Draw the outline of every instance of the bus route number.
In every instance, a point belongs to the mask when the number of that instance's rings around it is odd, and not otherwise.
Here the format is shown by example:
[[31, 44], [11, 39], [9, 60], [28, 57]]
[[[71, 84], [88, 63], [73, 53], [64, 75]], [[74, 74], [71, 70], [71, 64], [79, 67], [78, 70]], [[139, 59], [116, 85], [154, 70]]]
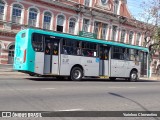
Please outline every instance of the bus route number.
[[64, 64], [69, 64], [69, 59], [63, 59], [62, 62]]
[[87, 63], [92, 63], [92, 60], [87, 60]]

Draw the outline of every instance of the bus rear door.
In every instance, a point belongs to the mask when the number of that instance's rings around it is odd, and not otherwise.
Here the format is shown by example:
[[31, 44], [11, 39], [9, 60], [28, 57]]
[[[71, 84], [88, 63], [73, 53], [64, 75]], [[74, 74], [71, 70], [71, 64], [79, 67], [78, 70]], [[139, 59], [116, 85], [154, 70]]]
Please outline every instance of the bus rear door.
[[99, 75], [102, 76], [109, 76], [109, 53], [110, 47], [101, 45], [100, 48], [100, 60], [99, 71]]
[[57, 75], [59, 74], [59, 40], [55, 38], [51, 38], [50, 36], [46, 36], [45, 41], [45, 54], [44, 58], [45, 56], [44, 61], [44, 74], [48, 74]]

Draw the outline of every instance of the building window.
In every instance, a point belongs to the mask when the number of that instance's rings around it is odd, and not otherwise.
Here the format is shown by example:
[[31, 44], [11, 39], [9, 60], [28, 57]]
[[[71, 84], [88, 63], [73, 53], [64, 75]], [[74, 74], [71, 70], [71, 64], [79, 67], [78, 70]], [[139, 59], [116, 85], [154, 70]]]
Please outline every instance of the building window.
[[88, 32], [89, 28], [89, 19], [83, 19], [83, 31]]
[[126, 30], [122, 30], [121, 33], [121, 37], [120, 41], [124, 43], [125, 42]]
[[37, 19], [38, 14], [38, 10], [34, 8], [31, 8], [29, 11], [29, 18], [28, 25], [31, 26], [36, 27]]
[[51, 20], [52, 16], [50, 12], [45, 12], [44, 15], [44, 19], [43, 28], [46, 29], [50, 29], [51, 24]]
[[75, 18], [71, 18], [69, 22], [69, 33], [74, 34], [75, 32], [76, 20]]
[[65, 20], [63, 15], [58, 15], [57, 20], [57, 31], [62, 32], [64, 31], [64, 20]]
[[85, 0], [84, 5], [86, 6], [90, 6], [90, 0]]
[[107, 26], [109, 25], [105, 24], [102, 24], [102, 29], [101, 33], [102, 31], [101, 36], [102, 39], [106, 39], [107, 31]]
[[102, 5], [106, 5], [108, 1], [109, 0], [101, 0]]
[[133, 31], [130, 31], [129, 36], [129, 44], [132, 44], [133, 36]]
[[2, 47], [0, 43], [0, 54], [1, 56]]
[[94, 33], [97, 34], [98, 34], [99, 28], [99, 22], [95, 21], [94, 24]]
[[13, 64], [14, 56], [15, 45], [11, 45], [8, 50], [8, 64]]
[[0, 1], [0, 20], [3, 20], [4, 14], [4, 9], [5, 3], [1, 0]]
[[139, 45], [140, 41], [141, 34], [139, 33], [137, 34], [136, 45]]
[[114, 0], [114, 13], [117, 14], [119, 4], [119, 0]]
[[14, 4], [16, 5], [13, 5], [12, 19], [12, 22], [15, 23], [20, 24], [21, 22], [22, 6], [18, 4]]
[[117, 28], [117, 26], [113, 26], [112, 31], [112, 40], [115, 41], [116, 41]]

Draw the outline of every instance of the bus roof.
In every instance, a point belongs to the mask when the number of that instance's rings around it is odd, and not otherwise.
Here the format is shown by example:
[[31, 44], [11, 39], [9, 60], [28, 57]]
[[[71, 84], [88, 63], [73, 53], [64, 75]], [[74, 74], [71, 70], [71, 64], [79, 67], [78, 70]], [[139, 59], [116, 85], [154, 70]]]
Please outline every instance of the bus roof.
[[29, 28], [25, 30], [29, 30], [31, 33], [35, 33], [33, 32], [38, 33], [45, 34], [58, 37], [62, 37], [66, 38], [79, 40], [83, 41], [87, 41], [99, 43], [107, 45], [116, 46], [122, 47], [135, 49], [140, 50], [147, 52], [149, 52], [148, 48], [138, 46], [132, 45], [121, 43], [115, 42], [117, 41], [113, 42], [115, 41], [110, 41], [98, 39], [94, 39], [85, 37], [78, 36], [65, 33], [61, 33], [53, 31], [50, 31], [38, 29]]

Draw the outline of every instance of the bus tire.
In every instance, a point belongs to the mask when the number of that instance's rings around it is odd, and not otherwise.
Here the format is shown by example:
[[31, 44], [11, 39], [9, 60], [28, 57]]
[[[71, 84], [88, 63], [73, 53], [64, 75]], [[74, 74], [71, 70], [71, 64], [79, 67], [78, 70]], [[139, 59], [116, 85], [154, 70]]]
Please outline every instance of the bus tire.
[[138, 80], [138, 76], [137, 71], [131, 71], [129, 81], [132, 82], [136, 82]]
[[80, 81], [81, 80], [83, 76], [83, 72], [81, 68], [77, 67], [74, 67], [71, 71], [71, 75], [70, 76], [71, 80], [76, 81]]
[[32, 73], [28, 74], [31, 76], [35, 76], [37, 74]]

